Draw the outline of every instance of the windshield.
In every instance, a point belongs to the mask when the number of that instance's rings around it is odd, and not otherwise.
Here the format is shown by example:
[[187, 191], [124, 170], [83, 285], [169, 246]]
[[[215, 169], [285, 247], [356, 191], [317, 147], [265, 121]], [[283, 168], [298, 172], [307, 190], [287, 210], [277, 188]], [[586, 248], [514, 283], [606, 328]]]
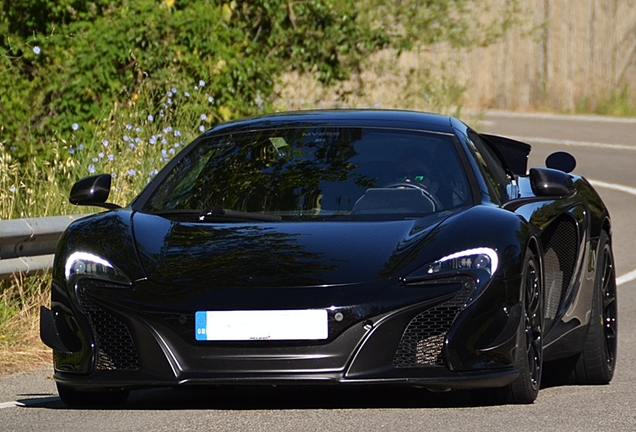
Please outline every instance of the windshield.
[[202, 221], [207, 214], [219, 217], [224, 214], [251, 213], [274, 215], [282, 219], [309, 219], [348, 216], [416, 217], [466, 205], [472, 201], [466, 176], [458, 157], [453, 137], [449, 135], [414, 131], [365, 128], [307, 127], [262, 130], [211, 136], [202, 140], [184, 155], [142, 208], [144, 212], [166, 214], [198, 214]]

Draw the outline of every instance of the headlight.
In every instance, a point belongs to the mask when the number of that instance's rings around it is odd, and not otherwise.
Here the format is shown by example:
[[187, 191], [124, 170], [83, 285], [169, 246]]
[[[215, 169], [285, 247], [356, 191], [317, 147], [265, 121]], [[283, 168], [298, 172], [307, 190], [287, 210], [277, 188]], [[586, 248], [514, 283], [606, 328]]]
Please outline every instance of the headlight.
[[116, 283], [128, 285], [132, 284], [130, 280], [119, 270], [105, 259], [93, 254], [85, 252], [74, 252], [67, 258], [65, 266], [65, 277], [67, 281], [74, 277], [84, 276], [99, 279], [105, 280]]
[[498, 266], [498, 256], [495, 250], [488, 248], [476, 248], [455, 253], [444, 257], [428, 265], [426, 271], [427, 274], [435, 274], [450, 271], [473, 270], [486, 270], [491, 277], [496, 271]]
[[[461, 298], [464, 303], [462, 309], [474, 302], [481, 294], [490, 281], [497, 270], [499, 261], [499, 257], [494, 249], [484, 247], [464, 250], [443, 257], [427, 265], [422, 266], [407, 276], [399, 279], [402, 286], [416, 288], [431, 287], [440, 282], [445, 283], [454, 283], [455, 289], [457, 289], [455, 299]], [[457, 283], [462, 283], [459, 289]]]

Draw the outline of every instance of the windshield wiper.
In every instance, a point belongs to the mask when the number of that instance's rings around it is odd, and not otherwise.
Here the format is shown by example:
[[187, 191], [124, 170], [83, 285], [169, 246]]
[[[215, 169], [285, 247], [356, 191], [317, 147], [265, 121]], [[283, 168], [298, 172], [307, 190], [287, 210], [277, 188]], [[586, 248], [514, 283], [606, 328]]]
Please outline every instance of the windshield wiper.
[[272, 222], [281, 220], [281, 216], [258, 213], [252, 213], [230, 210], [224, 209], [221, 205], [216, 205], [202, 212], [197, 219], [200, 221], [204, 221], [212, 219], [226, 219], [242, 221], [257, 221]]

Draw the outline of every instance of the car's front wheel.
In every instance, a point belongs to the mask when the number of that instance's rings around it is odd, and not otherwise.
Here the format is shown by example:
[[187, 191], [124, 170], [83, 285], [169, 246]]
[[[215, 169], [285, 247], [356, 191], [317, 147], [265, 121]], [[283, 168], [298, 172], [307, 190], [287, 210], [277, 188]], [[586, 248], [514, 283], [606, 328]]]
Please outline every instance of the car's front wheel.
[[524, 270], [522, 281], [524, 314], [518, 344], [518, 363], [519, 375], [512, 383], [505, 387], [496, 390], [499, 400], [504, 403], [526, 404], [534, 402], [537, 397], [539, 391], [543, 366], [543, 324], [544, 320], [543, 309], [543, 288], [541, 272], [538, 258], [532, 251], [528, 249], [524, 262]]
[[602, 231], [599, 242], [596, 275], [591, 314], [585, 346], [574, 367], [574, 379], [577, 384], [606, 384], [610, 382], [613, 376], [617, 352], [617, 294], [613, 254], [608, 234]]
[[112, 407], [121, 405], [125, 403], [129, 395], [129, 390], [117, 388], [118, 389], [94, 390], [79, 390], [65, 384], [56, 383], [59, 396], [62, 401], [67, 405], [71, 407]]

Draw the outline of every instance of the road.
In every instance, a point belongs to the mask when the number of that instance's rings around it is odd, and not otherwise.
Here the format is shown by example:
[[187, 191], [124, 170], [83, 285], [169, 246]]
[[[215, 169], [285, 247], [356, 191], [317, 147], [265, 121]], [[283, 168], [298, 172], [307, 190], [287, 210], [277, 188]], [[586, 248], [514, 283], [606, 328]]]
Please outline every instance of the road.
[[593, 181], [610, 210], [613, 220], [616, 266], [619, 277], [619, 354], [616, 374], [611, 384], [606, 386], [565, 386], [542, 389], [535, 404], [527, 406], [481, 406], [461, 392], [434, 394], [422, 389], [334, 388], [328, 387], [316, 389], [298, 388], [235, 389], [225, 392], [214, 390], [181, 391], [169, 389], [134, 391], [123, 410], [70, 410], [57, 397], [50, 369], [0, 378], [0, 430], [128, 431], [197, 430], [356, 431], [397, 430], [404, 431], [445, 430], [497, 431], [530, 430], [623, 431], [636, 429], [636, 336], [633, 331], [636, 319], [636, 250], [633, 246], [636, 230], [632, 211], [636, 206], [636, 121], [632, 120], [534, 115], [516, 115], [500, 112], [489, 112], [484, 117], [479, 130], [520, 138], [534, 145], [529, 165], [541, 167], [548, 153], [559, 150], [569, 151], [577, 157], [578, 165], [575, 171]]

